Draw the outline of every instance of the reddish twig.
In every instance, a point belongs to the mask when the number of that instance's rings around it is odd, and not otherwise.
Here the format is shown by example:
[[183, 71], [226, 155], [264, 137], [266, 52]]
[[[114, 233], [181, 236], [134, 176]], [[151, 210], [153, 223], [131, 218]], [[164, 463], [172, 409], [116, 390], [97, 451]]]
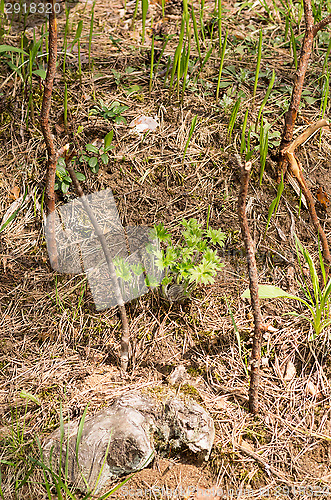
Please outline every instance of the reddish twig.
[[83, 205], [94, 228], [95, 233], [99, 240], [107, 262], [109, 272], [113, 285], [117, 304], [119, 309], [122, 327], [121, 346], [120, 358], [121, 364], [121, 369], [126, 372], [127, 370], [129, 359], [129, 326], [125, 306], [112, 259], [104, 234], [90, 206], [87, 198], [86, 198], [70, 162], [72, 156], [68, 156], [66, 150], [65, 155], [66, 168], [72, 180], [76, 192], [80, 198]]
[[[49, 124], [49, 116], [51, 105], [51, 101], [53, 85], [56, 70], [57, 50], [57, 26], [56, 15], [54, 9], [54, 0], [51, 0], [52, 8], [49, 18], [49, 52], [47, 70], [40, 119], [40, 123], [46, 146], [48, 156], [47, 163], [45, 194], [46, 205], [48, 214], [54, 213], [55, 208], [55, 194], [54, 189], [57, 157]], [[51, 215], [48, 222], [49, 232], [48, 249], [52, 267], [56, 269], [58, 267], [57, 258], [57, 251], [55, 239], [55, 234], [54, 219]]]
[[250, 390], [249, 388], [249, 408], [252, 413], [258, 413], [258, 394], [260, 374], [261, 356], [261, 345], [262, 335], [265, 329], [260, 309], [258, 293], [258, 277], [255, 256], [255, 246], [250, 234], [246, 212], [246, 201], [248, 189], [251, 168], [252, 166], [251, 162], [246, 162], [243, 167], [239, 159], [241, 170], [241, 186], [238, 201], [238, 212], [240, 225], [245, 245], [249, 275], [249, 286], [254, 319], [254, 334], [251, 361]]
[[294, 127], [297, 115], [299, 109], [305, 76], [312, 50], [314, 38], [319, 31], [331, 22], [331, 15], [328, 16], [320, 22], [315, 25], [312, 12], [311, 0], [303, 0], [304, 5], [305, 25], [305, 34], [301, 51], [298, 68], [295, 77], [290, 106], [288, 110], [285, 114], [285, 122], [284, 129], [279, 151], [280, 151], [279, 160], [279, 180], [281, 177], [281, 173], [285, 174], [288, 162], [284, 151], [291, 143], [293, 139], [293, 135]]
[[318, 219], [315, 207], [315, 202], [303, 175], [301, 164], [295, 155], [295, 149], [304, 142], [318, 130], [323, 126], [327, 126], [330, 124], [325, 120], [320, 120], [314, 124], [313, 124], [284, 150], [284, 155], [289, 166], [292, 175], [296, 178], [303, 193], [306, 199], [311, 218], [315, 228], [321, 239], [324, 260], [325, 264], [326, 275], [328, 276], [330, 265], [331, 267], [331, 257], [328, 242], [324, 231]]

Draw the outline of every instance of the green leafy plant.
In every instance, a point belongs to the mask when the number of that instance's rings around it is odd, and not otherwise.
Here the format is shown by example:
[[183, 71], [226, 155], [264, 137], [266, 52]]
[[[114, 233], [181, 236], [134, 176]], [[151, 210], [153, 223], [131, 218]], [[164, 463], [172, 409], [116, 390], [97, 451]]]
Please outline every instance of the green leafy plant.
[[262, 29], [260, 30], [258, 46], [257, 62], [255, 76], [253, 92], [253, 102], [255, 99], [257, 89], [258, 81], [259, 76], [261, 59], [262, 53]]
[[[63, 157], [59, 157], [57, 162], [56, 169], [56, 176], [54, 190], [60, 190], [64, 195], [68, 192], [70, 185], [72, 181], [70, 176], [66, 169], [65, 159]], [[79, 172], [75, 172], [76, 176], [79, 181], [85, 181], [85, 175]]]
[[190, 128], [189, 135], [185, 145], [182, 162], [183, 165], [184, 163], [184, 162], [188, 147], [195, 129], [196, 124], [197, 120], [197, 114], [192, 120], [192, 122]]
[[100, 115], [104, 118], [112, 121], [117, 124], [122, 124], [120, 123], [127, 124], [126, 120], [121, 114], [130, 108], [126, 105], [122, 105], [117, 101], [112, 102], [109, 108], [104, 104], [102, 100], [99, 101], [99, 106], [96, 105], [92, 107], [89, 113], [91, 115]]
[[82, 154], [79, 158], [80, 163], [86, 161], [92, 173], [97, 173], [99, 169], [100, 164], [108, 165], [109, 161], [109, 153], [114, 147], [112, 145], [113, 133], [112, 129], [105, 137], [103, 141], [103, 145], [98, 147], [92, 144], [87, 144], [85, 147], [86, 153]]
[[260, 131], [260, 186], [262, 185], [262, 181], [265, 167], [268, 150], [268, 138], [270, 125], [267, 122], [264, 126], [263, 124], [263, 120], [261, 120]]
[[[271, 285], [259, 285], [259, 299], [283, 298], [287, 298], [299, 301], [305, 305], [310, 315], [305, 312], [301, 314], [295, 312], [287, 313], [294, 316], [303, 317], [306, 321], [310, 323], [315, 333], [309, 336], [309, 341], [316, 339], [331, 323], [331, 278], [326, 283], [326, 274], [320, 249], [319, 251], [319, 258], [323, 281], [323, 287], [321, 288], [317, 271], [312, 258], [308, 251], [301, 243], [295, 235], [297, 255], [304, 284], [300, 285], [304, 298], [291, 294], [283, 290], [279, 287]], [[310, 277], [310, 282], [307, 281], [303, 272], [300, 254], [300, 252], [308, 266]], [[243, 298], [250, 298], [250, 293], [248, 288], [242, 295]]]
[[265, 235], [267, 231], [269, 226], [272, 215], [275, 214], [276, 216], [281, 196], [284, 189], [283, 173], [282, 172], [281, 181], [278, 186], [277, 195], [275, 199], [272, 202], [269, 208], [268, 213], [267, 226], [266, 224]]
[[194, 218], [187, 220], [183, 219], [181, 223], [184, 229], [182, 230], [181, 239], [176, 245], [171, 242], [171, 235], [167, 232], [162, 223], [154, 227], [153, 237], [164, 243], [166, 248], [155, 251], [156, 261], [156, 266], [166, 272], [162, 282], [163, 289], [171, 284], [181, 284], [186, 295], [193, 290], [198, 283], [205, 284], [213, 283], [217, 272], [224, 266], [217, 254], [217, 251], [212, 249], [210, 245], [214, 245], [223, 246], [226, 235], [220, 230], [215, 230], [210, 228], [203, 230], [201, 224]]
[[229, 142], [231, 142], [231, 139], [232, 133], [236, 120], [240, 105], [241, 101], [241, 98], [239, 97], [234, 106], [231, 114], [228, 126], [227, 134]]

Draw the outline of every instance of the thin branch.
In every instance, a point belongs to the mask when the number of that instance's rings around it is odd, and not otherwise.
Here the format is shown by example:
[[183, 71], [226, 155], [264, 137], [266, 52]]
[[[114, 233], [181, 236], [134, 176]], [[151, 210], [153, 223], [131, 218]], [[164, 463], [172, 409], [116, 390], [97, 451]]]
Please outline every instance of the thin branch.
[[109, 272], [113, 285], [117, 304], [119, 309], [122, 327], [121, 347], [120, 358], [122, 371], [127, 371], [129, 359], [129, 326], [125, 306], [115, 269], [105, 236], [89, 204], [88, 200], [85, 196], [75, 173], [70, 163], [71, 158], [66, 155], [65, 154], [66, 168], [71, 178], [77, 193], [80, 198], [83, 205], [94, 228], [96, 236], [97, 236], [101, 244], [107, 263]]
[[331, 264], [331, 257], [328, 242], [324, 231], [318, 219], [315, 207], [315, 202], [303, 175], [301, 164], [295, 156], [295, 149], [304, 142], [323, 126], [327, 126], [330, 124], [325, 120], [319, 120], [319, 121], [307, 128], [307, 130], [291, 143], [284, 151], [284, 156], [290, 167], [290, 170], [292, 174], [297, 180], [306, 199], [311, 218], [315, 228], [320, 237], [322, 245], [323, 253], [325, 264], [326, 274], [328, 274]]
[[288, 110], [285, 114], [285, 122], [283, 134], [279, 150], [280, 153], [279, 158], [278, 174], [280, 179], [282, 173], [285, 174], [287, 166], [287, 162], [284, 151], [292, 142], [295, 123], [300, 104], [305, 76], [312, 50], [314, 38], [318, 31], [331, 22], [331, 14], [315, 25], [312, 12], [311, 0], [303, 0], [305, 20], [305, 33], [299, 61], [299, 65], [296, 74], [291, 98], [291, 102]]
[[[57, 26], [56, 15], [54, 9], [54, 0], [51, 0], [52, 7], [49, 17], [49, 52], [48, 61], [41, 112], [40, 117], [40, 123], [46, 146], [48, 156], [47, 161], [46, 183], [45, 190], [45, 200], [48, 214], [52, 214], [55, 209], [55, 193], [54, 191], [57, 155], [55, 150], [54, 143], [49, 124], [49, 116], [51, 105], [51, 101], [53, 85], [56, 70], [57, 50]], [[51, 264], [54, 269], [58, 268], [57, 248], [55, 238], [55, 224], [54, 217], [50, 216], [48, 222], [49, 232], [48, 247]]]
[[331, 22], [331, 15], [329, 15], [314, 26], [314, 36], [316, 36], [316, 34], [328, 24]]
[[[304, 0], [304, 6], [305, 22], [306, 26], [304, 38], [297, 71], [295, 77], [294, 85], [292, 91], [291, 102], [288, 110], [285, 114], [285, 123], [283, 135], [280, 147], [280, 154], [283, 160], [282, 151], [292, 142], [294, 127], [297, 115], [299, 109], [305, 76], [313, 45], [313, 40], [314, 36], [313, 27], [314, 27], [312, 9], [310, 0]], [[285, 170], [283, 167], [283, 171], [285, 174], [286, 165], [285, 163]]]
[[254, 319], [254, 334], [251, 361], [251, 370], [249, 396], [249, 408], [252, 413], [257, 413], [259, 408], [258, 401], [258, 393], [260, 376], [261, 354], [261, 345], [262, 335], [265, 329], [260, 309], [258, 293], [258, 277], [255, 256], [255, 246], [250, 234], [246, 212], [246, 200], [252, 163], [247, 161], [243, 167], [239, 158], [239, 163], [241, 167], [241, 186], [238, 201], [238, 212], [240, 225], [243, 236], [246, 251], [249, 276], [249, 286]]

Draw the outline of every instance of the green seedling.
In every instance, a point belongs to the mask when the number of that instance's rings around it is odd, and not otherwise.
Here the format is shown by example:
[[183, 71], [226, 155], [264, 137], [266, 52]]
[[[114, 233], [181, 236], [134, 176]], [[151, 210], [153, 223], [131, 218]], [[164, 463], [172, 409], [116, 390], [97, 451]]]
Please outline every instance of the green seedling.
[[98, 147], [92, 144], [87, 144], [85, 147], [86, 153], [82, 154], [79, 158], [79, 162], [87, 162], [88, 165], [92, 173], [98, 173], [100, 164], [108, 165], [109, 161], [109, 152], [115, 147], [112, 145], [113, 133], [113, 129], [105, 136], [103, 145]]
[[265, 96], [260, 107], [256, 123], [256, 131], [260, 121], [261, 115], [269, 97], [274, 84], [275, 78], [275, 72], [273, 68], [272, 74], [268, 88]]
[[67, 84], [65, 81], [64, 94], [64, 124], [65, 130], [67, 130], [67, 126], [68, 124], [67, 120], [68, 106], [68, 95]]
[[260, 31], [258, 46], [257, 62], [255, 76], [253, 92], [253, 104], [255, 99], [257, 89], [258, 81], [260, 70], [260, 66], [262, 54], [262, 28]]
[[231, 114], [227, 132], [228, 140], [230, 143], [233, 130], [236, 120], [240, 105], [241, 99], [240, 97], [239, 97], [234, 106]]
[[173, 62], [173, 65], [171, 71], [169, 87], [169, 91], [171, 92], [176, 72], [177, 70], [177, 77], [178, 79], [178, 74], [180, 74], [181, 62], [181, 56], [182, 52], [183, 42], [185, 31], [185, 27], [186, 25], [184, 17], [183, 17], [181, 22], [181, 26], [178, 45], [175, 51]]
[[[160, 55], [158, 59], [158, 61], [155, 68], [155, 74], [157, 74], [158, 68], [163, 56], [164, 52], [169, 41], [173, 36], [174, 35], [169, 35], [167, 36], [166, 36], [161, 50]], [[158, 39], [157, 36], [156, 39]]]
[[94, 18], [94, 12], [96, 0], [94, 0], [91, 11], [91, 16], [90, 25], [89, 36], [88, 53], [88, 57], [89, 67], [91, 67], [91, 49], [93, 32]]
[[[300, 314], [295, 312], [287, 313], [297, 317], [301, 317], [311, 325], [314, 331], [309, 337], [309, 341], [315, 340], [331, 323], [331, 278], [326, 283], [326, 274], [323, 262], [323, 258], [319, 249], [319, 255], [320, 265], [324, 282], [323, 289], [320, 285], [317, 271], [315, 265], [311, 256], [305, 247], [300, 242], [295, 235], [297, 255], [304, 284], [301, 288], [305, 298], [290, 294], [279, 287], [271, 285], [259, 285], [259, 299], [286, 298], [299, 301], [304, 304], [310, 314], [304, 313]], [[307, 281], [302, 267], [300, 253], [308, 266], [310, 277], [310, 282]], [[248, 288], [242, 295], [243, 298], [250, 298], [250, 293]]]
[[146, 21], [148, 9], [148, 0], [141, 0], [142, 4], [142, 45], [143, 45], [145, 41], [145, 37]]
[[227, 42], [228, 32], [228, 30], [227, 29], [225, 36], [224, 41], [221, 48], [220, 57], [220, 64], [219, 69], [217, 86], [216, 95], [216, 104], [218, 103], [219, 95], [221, 80], [225, 54]]
[[244, 151], [247, 151], [246, 146], [245, 136], [247, 124], [248, 116], [248, 108], [245, 113], [243, 125], [242, 129], [241, 138], [240, 154], [243, 154]]
[[195, 41], [199, 57], [200, 67], [202, 63], [202, 58], [200, 44], [199, 33], [193, 6], [192, 4], [191, 9], [191, 16], [193, 23], [193, 28]]
[[66, 59], [67, 51], [67, 39], [69, 27], [69, 10], [65, 4], [65, 14], [66, 18], [64, 35], [63, 48], [64, 53], [63, 56], [63, 72], [65, 78]]
[[184, 218], [181, 223], [184, 228], [181, 233], [181, 238], [179, 243], [175, 245], [171, 243], [171, 236], [165, 229], [162, 223], [154, 227], [151, 237], [165, 243], [166, 249], [154, 250], [156, 258], [156, 266], [160, 269], [165, 271], [165, 276], [162, 282], [163, 288], [174, 284], [183, 286], [184, 294], [191, 292], [199, 283], [204, 284], [214, 283], [216, 273], [225, 266], [217, 255], [217, 251], [212, 249], [209, 245], [216, 245], [223, 247], [226, 236], [221, 230], [208, 229], [203, 230], [201, 224], [195, 219], [191, 219], [187, 222]]
[[191, 125], [188, 138], [185, 145], [182, 162], [182, 166], [184, 163], [184, 162], [189, 144], [191, 140], [192, 136], [194, 132], [197, 120], [197, 114], [193, 119]]
[[181, 100], [182, 104], [183, 104], [185, 88], [186, 88], [186, 84], [188, 76], [188, 71], [190, 59], [191, 43], [190, 28], [188, 25], [188, 45], [186, 53], [184, 48], [183, 66], [184, 64], [183, 77], [182, 93]]
[[150, 73], [149, 86], [149, 97], [151, 94], [153, 79], [153, 75], [154, 57], [154, 33], [152, 36], [151, 59]]
[[200, 20], [201, 33], [203, 40], [204, 44], [205, 42], [205, 31], [203, 19], [204, 10], [205, 0], [201, 0], [200, 10], [199, 14]]
[[218, 23], [219, 41], [219, 51], [221, 58], [222, 56], [222, 41], [221, 37], [222, 29], [222, 7], [221, 0], [217, 0], [217, 19]]
[[28, 192], [28, 189], [26, 188], [24, 193], [22, 201], [16, 210], [10, 215], [6, 221], [4, 221], [0, 227], [0, 233], [13, 221], [23, 206], [24, 203]]
[[294, 61], [295, 69], [296, 71], [298, 67], [297, 52], [297, 43], [292, 26], [293, 25], [290, 25], [291, 37], [291, 44]]
[[131, 28], [134, 26], [135, 20], [138, 12], [139, 0], [135, 0], [135, 8], [132, 19]]
[[[72, 182], [71, 178], [69, 174], [66, 169], [65, 159], [63, 157], [59, 157], [57, 162], [56, 169], [56, 177], [54, 189], [59, 190], [65, 195], [68, 191]], [[85, 181], [85, 175], [79, 172], [75, 172], [76, 176], [79, 181]]]
[[[93, 498], [96, 500], [105, 500], [110, 497], [128, 481], [133, 477], [133, 474], [108, 491], [100, 495], [96, 495], [95, 491], [101, 479], [102, 472], [106, 464], [112, 437], [112, 433], [110, 432], [108, 443], [102, 463], [101, 463], [96, 483], [92, 489], [84, 475], [78, 459], [88, 407], [86, 407], [80, 421], [77, 433], [75, 452], [75, 467], [78, 471], [85, 485], [87, 492], [86, 494], [78, 493], [74, 485], [70, 485], [69, 472], [69, 447], [70, 427], [68, 422], [66, 432], [65, 430], [63, 410], [61, 402], [60, 407], [60, 449], [64, 451], [59, 454], [56, 470], [53, 464], [54, 446], [50, 449], [49, 457], [46, 458], [38, 436], [35, 440], [35, 445], [36, 451], [33, 456], [28, 456], [27, 461], [32, 464], [30, 468], [26, 473], [24, 479], [16, 482], [16, 491], [22, 490], [27, 483], [33, 484], [32, 474], [36, 469], [40, 469], [43, 474], [43, 480], [39, 485], [45, 490], [48, 500], [62, 500], [66, 499], [75, 500], [90, 500]], [[142, 466], [143, 467], [152, 459], [151, 455]]]
[[270, 124], [266, 123], [267, 124], [263, 125], [263, 119], [261, 120], [260, 131], [260, 187], [262, 184], [263, 174], [264, 172], [266, 161], [268, 150], [268, 139]]
[[281, 196], [283, 192], [284, 188], [283, 174], [282, 172], [281, 181], [278, 186], [276, 198], [273, 200], [269, 208], [268, 214], [268, 218], [266, 227], [264, 235], [265, 234], [266, 235], [271, 219], [274, 213], [275, 217], [276, 216], [278, 209], [280, 201]]
[[129, 107], [125, 105], [121, 105], [118, 101], [113, 101], [108, 109], [106, 105], [105, 106], [102, 100], [99, 100], [99, 106], [95, 105], [90, 109], [89, 115], [101, 115], [102, 117], [111, 121], [118, 125], [123, 123], [123, 125], [127, 123], [125, 118], [121, 114], [126, 111]]

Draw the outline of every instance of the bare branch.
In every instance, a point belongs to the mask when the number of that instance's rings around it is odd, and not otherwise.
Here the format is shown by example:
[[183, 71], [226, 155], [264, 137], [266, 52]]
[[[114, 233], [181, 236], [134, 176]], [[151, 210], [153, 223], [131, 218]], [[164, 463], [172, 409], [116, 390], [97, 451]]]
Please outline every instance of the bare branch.
[[[56, 15], [54, 9], [54, 0], [51, 0], [52, 8], [49, 18], [49, 53], [46, 77], [40, 119], [40, 123], [46, 146], [48, 156], [47, 163], [45, 194], [46, 204], [48, 215], [55, 211], [55, 194], [54, 189], [57, 157], [49, 124], [49, 116], [51, 105], [51, 101], [53, 85], [56, 70], [57, 50], [57, 26]], [[49, 224], [50, 234], [49, 241], [49, 245], [48, 249], [52, 267], [58, 269], [57, 246], [56, 248], [55, 234], [54, 217], [49, 217]]]
[[314, 26], [314, 36], [316, 36], [316, 34], [328, 24], [331, 22], [331, 15], [328, 16], [315, 25]]
[[259, 302], [258, 293], [258, 277], [255, 256], [255, 246], [250, 234], [246, 212], [246, 201], [248, 189], [251, 168], [252, 166], [251, 162], [246, 162], [243, 167], [240, 161], [241, 171], [241, 186], [238, 201], [238, 210], [239, 220], [244, 241], [247, 257], [247, 262], [249, 274], [249, 283], [251, 302], [254, 318], [254, 333], [251, 363], [251, 370], [249, 396], [249, 408], [252, 413], [257, 413], [259, 408], [258, 401], [258, 394], [260, 374], [261, 356], [261, 341], [264, 328]]
[[121, 348], [120, 358], [121, 362], [121, 369], [126, 372], [127, 370], [129, 359], [129, 326], [125, 306], [112, 259], [104, 234], [89, 204], [88, 200], [85, 196], [75, 173], [70, 163], [71, 158], [66, 155], [65, 158], [66, 164], [66, 168], [71, 178], [77, 193], [80, 198], [83, 205], [94, 228], [96, 234], [99, 240], [107, 262], [109, 272], [113, 285], [117, 303], [119, 309], [122, 327]]

